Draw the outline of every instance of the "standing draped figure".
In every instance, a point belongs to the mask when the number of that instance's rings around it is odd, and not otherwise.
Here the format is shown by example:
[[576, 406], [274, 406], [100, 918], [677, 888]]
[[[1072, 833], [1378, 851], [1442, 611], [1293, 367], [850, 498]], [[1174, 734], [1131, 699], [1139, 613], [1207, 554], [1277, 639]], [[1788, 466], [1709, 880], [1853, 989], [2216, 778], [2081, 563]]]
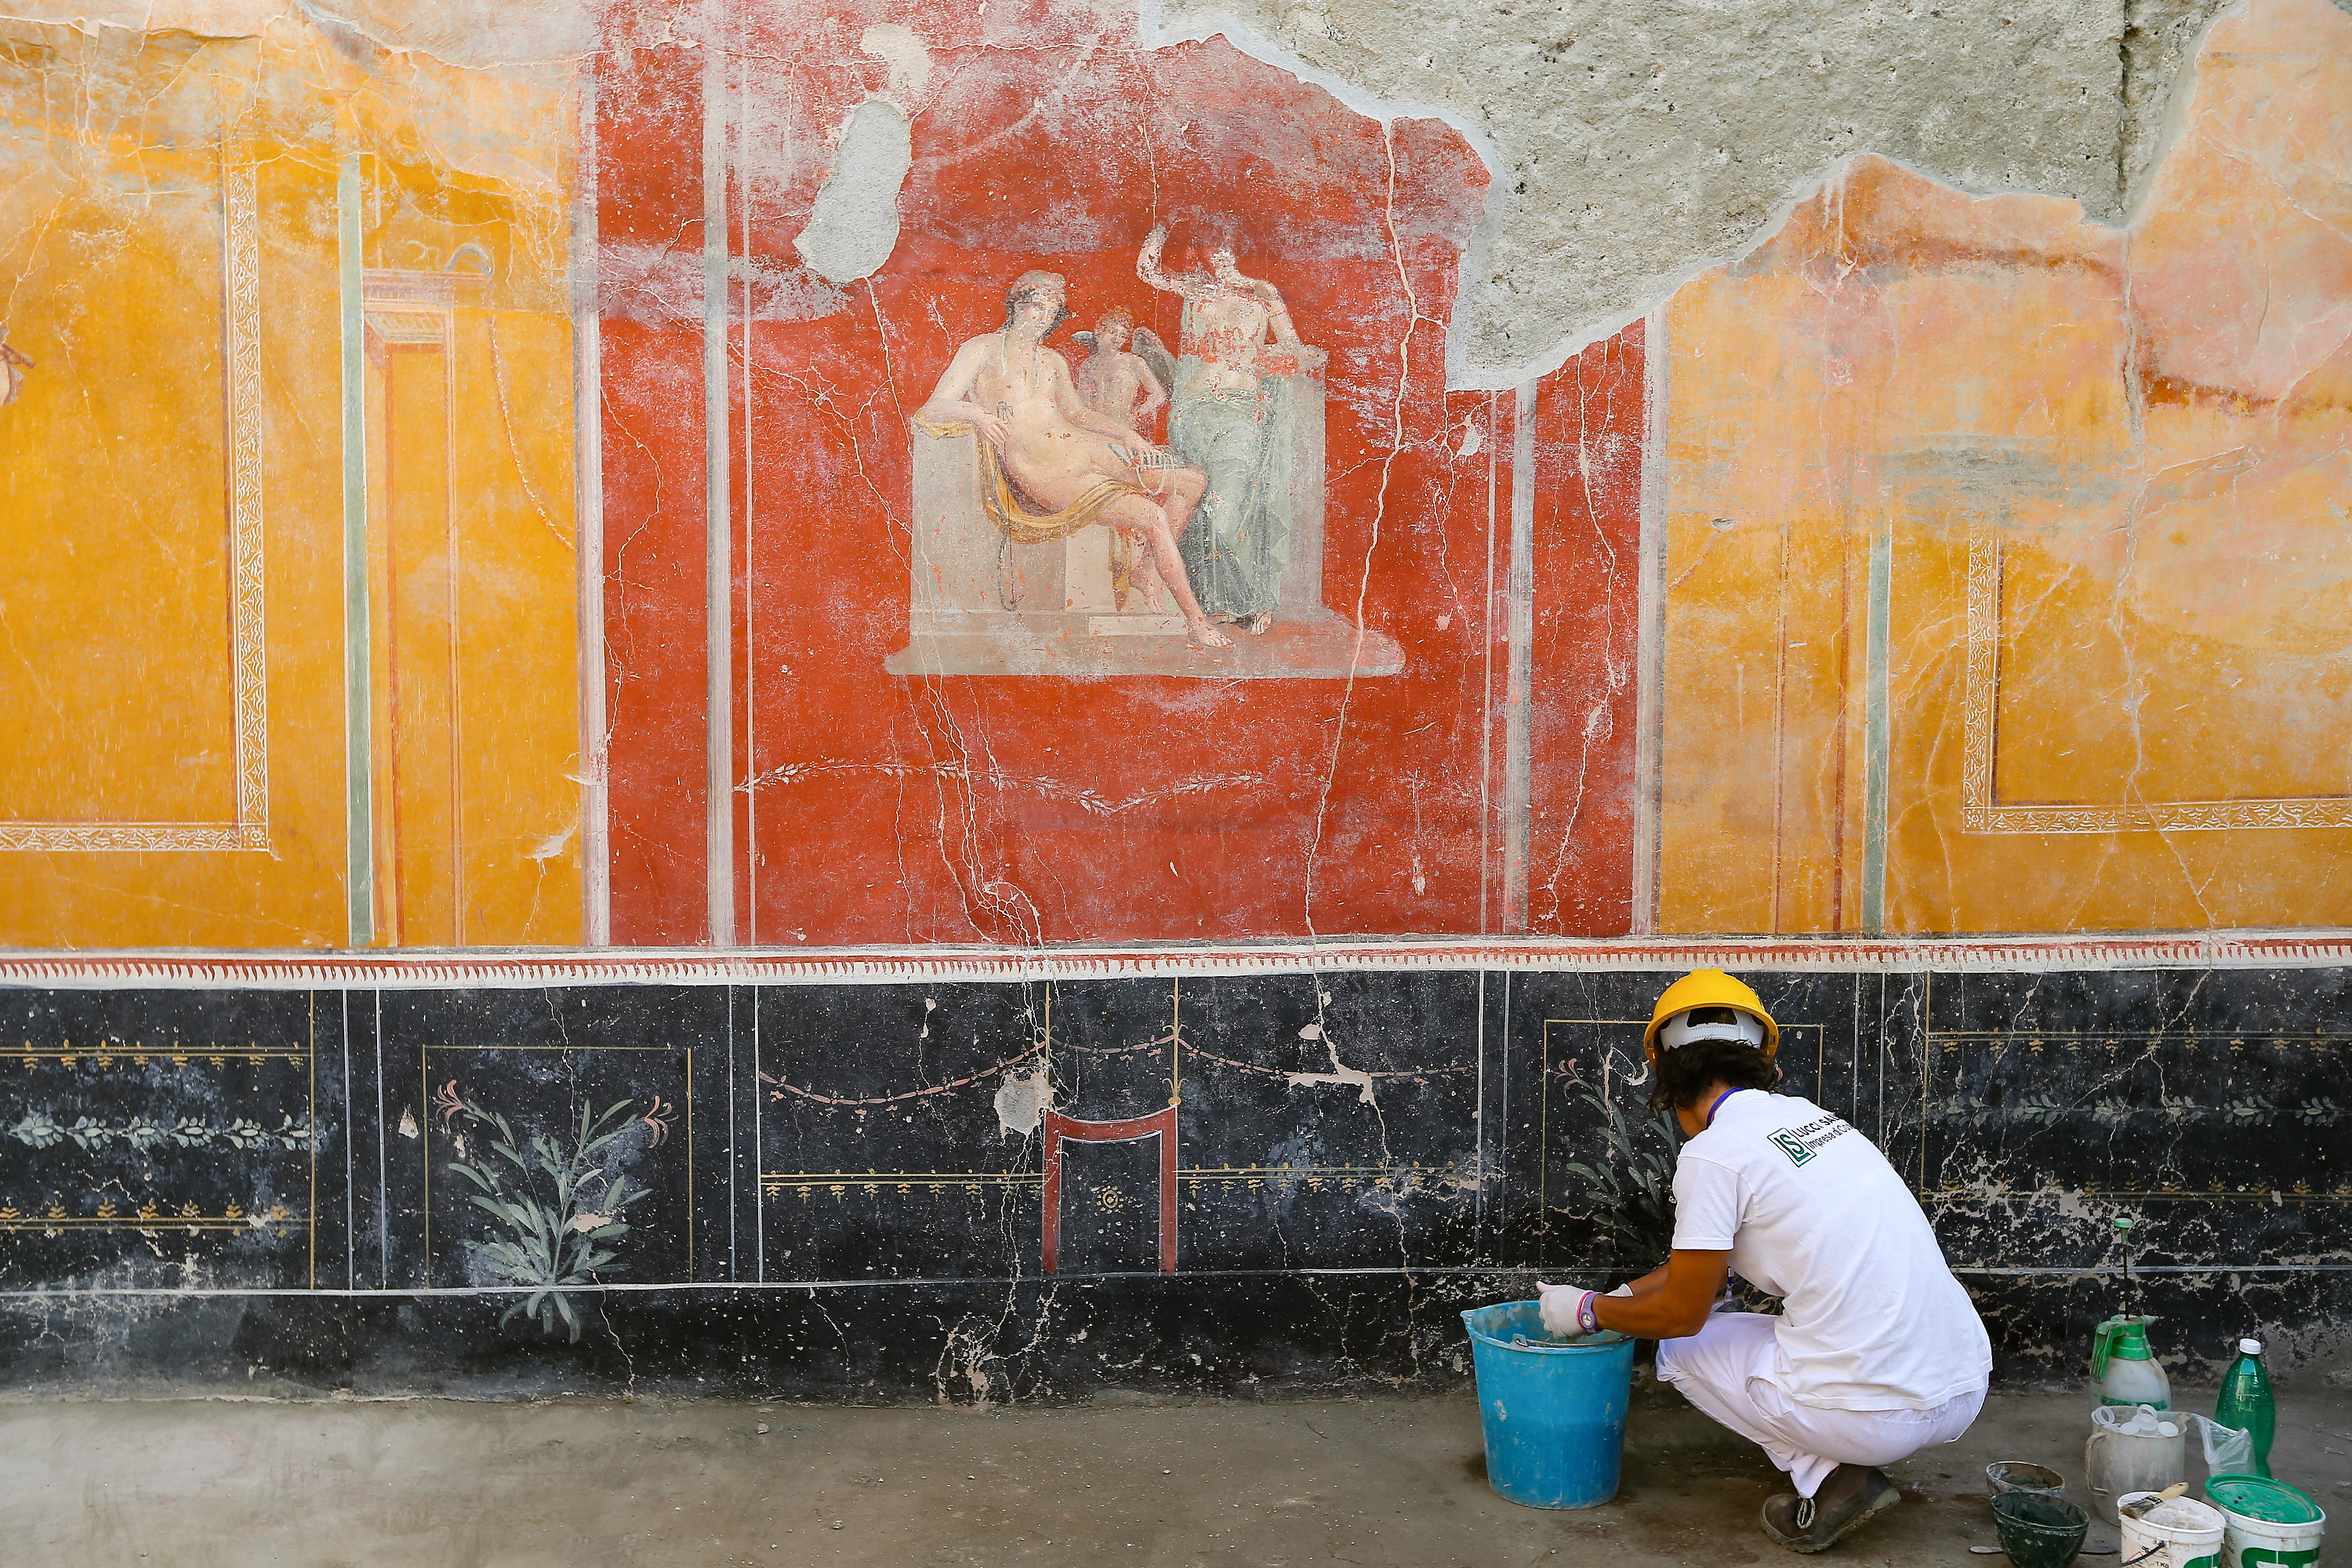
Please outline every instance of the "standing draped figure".
[[1271, 283], [1242, 275], [1234, 246], [1221, 242], [1210, 252], [1208, 274], [1168, 274], [1160, 266], [1168, 226], [1155, 227], [1138, 258], [1138, 275], [1153, 288], [1182, 296], [1184, 307], [1177, 381], [1171, 395], [1169, 444], [1183, 462], [1206, 473], [1207, 489], [1189, 527], [1176, 542], [1203, 613], [1262, 635], [1271, 626], [1289, 554], [1287, 399], [1294, 394], [1286, 382], [1322, 359], [1321, 352], [1300, 342], [1281, 295]]

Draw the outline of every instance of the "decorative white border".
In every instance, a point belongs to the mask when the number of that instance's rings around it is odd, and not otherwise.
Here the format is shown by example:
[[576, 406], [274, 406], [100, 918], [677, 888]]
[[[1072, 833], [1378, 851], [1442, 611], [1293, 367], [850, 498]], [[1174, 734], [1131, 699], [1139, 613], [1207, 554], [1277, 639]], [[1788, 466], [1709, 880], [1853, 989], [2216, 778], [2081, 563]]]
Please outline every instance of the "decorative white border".
[[1175, 944], [1050, 948], [940, 947], [713, 952], [707, 950], [495, 950], [309, 954], [216, 952], [30, 953], [0, 956], [0, 985], [72, 988], [511, 989], [614, 984], [761, 985], [1071, 981], [1374, 971], [1651, 972], [1695, 968], [1827, 973], [1981, 973], [2352, 966], [2352, 930], [2154, 933], [2135, 935], [1830, 940], [1755, 938], [1390, 939], [1192, 947]]
[[247, 840], [237, 847], [263, 850], [268, 847], [268, 798], [262, 431], [263, 391], [259, 329], [260, 275], [257, 234], [257, 166], [249, 163], [224, 173], [225, 253], [228, 282], [226, 346], [229, 372], [229, 428], [233, 459], [231, 532], [234, 591], [232, 637], [236, 673], [235, 720], [238, 764], [237, 822]]
[[231, 620], [236, 815], [230, 824], [0, 822], [0, 850], [72, 851], [164, 851], [266, 850], [269, 847], [262, 443], [263, 396], [259, 331], [257, 165], [222, 166], [224, 302], [228, 474]]
[[2148, 803], [2105, 805], [1999, 805], [1994, 799], [2000, 608], [2001, 548], [1999, 534], [1980, 529], [1970, 535], [1966, 614], [1967, 661], [1962, 805], [1963, 830], [1973, 833], [2084, 834], [2134, 831], [2198, 831], [2352, 826], [2352, 796]]

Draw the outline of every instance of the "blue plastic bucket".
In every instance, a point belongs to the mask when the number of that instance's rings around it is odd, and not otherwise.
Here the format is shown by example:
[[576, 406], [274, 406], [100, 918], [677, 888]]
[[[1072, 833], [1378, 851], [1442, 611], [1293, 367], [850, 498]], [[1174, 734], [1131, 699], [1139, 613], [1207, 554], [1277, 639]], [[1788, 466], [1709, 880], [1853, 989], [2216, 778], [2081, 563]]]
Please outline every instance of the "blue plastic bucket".
[[1619, 1483], [1634, 1345], [1631, 1338], [1607, 1331], [1582, 1343], [1549, 1341], [1541, 1324], [1538, 1302], [1526, 1300], [1462, 1312], [1471, 1338], [1490, 1485], [1508, 1501], [1539, 1509], [1578, 1509], [1598, 1506], [1613, 1497]]

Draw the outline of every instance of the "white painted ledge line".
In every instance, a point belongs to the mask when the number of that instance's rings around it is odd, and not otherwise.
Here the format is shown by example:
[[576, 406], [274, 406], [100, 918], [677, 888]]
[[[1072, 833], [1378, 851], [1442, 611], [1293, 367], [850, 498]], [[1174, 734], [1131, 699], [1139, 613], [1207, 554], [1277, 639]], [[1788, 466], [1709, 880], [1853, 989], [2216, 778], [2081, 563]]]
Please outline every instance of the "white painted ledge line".
[[[1159, 1269], [992, 1276], [915, 1277], [814, 1280], [618, 1282], [563, 1287], [563, 1294], [653, 1294], [667, 1292], [804, 1291], [890, 1288], [983, 1287], [1034, 1284], [1051, 1289], [1058, 1284], [1108, 1279], [1192, 1280], [1328, 1277], [1432, 1278], [1444, 1276], [1530, 1275], [1537, 1268], [1465, 1265], [1405, 1268], [1391, 1266], [1308, 1268], [1284, 1269], [1181, 1270], [1171, 1276]], [[204, 1300], [231, 1298], [409, 1299], [527, 1296], [541, 1293], [545, 1288], [524, 1286], [344, 1289], [285, 1287], [234, 1288], [107, 1287], [0, 1290], [0, 1301], [34, 1301], [100, 1297]], [[1554, 1270], [1563, 1275], [1601, 1271], [1570, 1268]]]
[[[2133, 1275], [2186, 1276], [2257, 1274], [2297, 1274], [2352, 1272], [2352, 1264], [2243, 1264], [2218, 1263], [2168, 1266], [2134, 1266]], [[2007, 1277], [2013, 1276], [2065, 1276], [2105, 1280], [2122, 1277], [2122, 1268], [2107, 1265], [2082, 1268], [2057, 1266], [1986, 1266], [1949, 1265], [1949, 1271], [1955, 1275]]]
[[[1595, 1265], [1461, 1265], [1307, 1268], [1288, 1269], [1181, 1270], [1172, 1276], [1157, 1269], [1001, 1276], [904, 1277], [863, 1279], [623, 1282], [565, 1287], [565, 1293], [586, 1296], [701, 1292], [780, 1292], [909, 1288], [981, 1288], [1031, 1284], [1045, 1287], [1088, 1280], [1129, 1279], [1194, 1282], [1204, 1280], [1306, 1278], [1493, 1278], [1542, 1273], [1561, 1278], [1610, 1272]], [[0, 1290], [0, 1301], [32, 1302], [102, 1298], [182, 1300], [273, 1298], [355, 1299], [482, 1299], [538, 1294], [542, 1288], [484, 1286], [347, 1289], [282, 1287], [174, 1289], [167, 1287], [109, 1287]], [[2352, 1273], [2352, 1264], [2215, 1264], [2134, 1268], [2135, 1275], [2167, 1276]], [[1951, 1273], [1969, 1276], [2062, 1277], [2100, 1280], [2121, 1272], [2119, 1268], [2053, 1266], [1987, 1267], [1954, 1265]]]
[[[563, 1287], [566, 1295], [659, 1295], [675, 1290], [880, 1290], [887, 1289], [982, 1289], [985, 1286], [1055, 1286], [1095, 1279], [1165, 1279], [1169, 1281], [1200, 1281], [1203, 1279], [1492, 1279], [1515, 1274], [1605, 1274], [1610, 1270], [1579, 1265], [1496, 1265], [1489, 1261], [1416, 1268], [1367, 1268], [1360, 1269], [1181, 1269], [1173, 1275], [1150, 1269], [1089, 1274], [950, 1274], [887, 1279], [702, 1279]], [[262, 1286], [240, 1291], [234, 1286], [206, 1286], [199, 1290], [175, 1290], [168, 1286], [99, 1286], [86, 1290], [60, 1285], [51, 1290], [0, 1290], [0, 1302], [48, 1302], [108, 1298], [140, 1298], [143, 1300], [222, 1300], [226, 1298], [316, 1298], [320, 1300], [422, 1300], [425, 1298], [497, 1299], [500, 1295], [539, 1295], [539, 1286], [424, 1286], [352, 1290], [304, 1290], [297, 1286]], [[2352, 1274], [2352, 1262], [2194, 1262], [2159, 1269], [2132, 1269], [2136, 1274]], [[2105, 1277], [2104, 1270], [2036, 1267], [1983, 1270], [1955, 1264], [1954, 1274], [2000, 1274], [2003, 1277]]]

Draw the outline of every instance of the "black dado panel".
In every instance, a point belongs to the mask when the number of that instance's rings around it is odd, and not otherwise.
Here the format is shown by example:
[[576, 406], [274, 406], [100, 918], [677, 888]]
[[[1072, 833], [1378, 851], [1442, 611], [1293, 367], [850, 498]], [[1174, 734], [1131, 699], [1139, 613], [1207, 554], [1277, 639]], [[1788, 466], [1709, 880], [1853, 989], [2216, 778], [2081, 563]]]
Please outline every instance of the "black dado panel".
[[[1421, 969], [1144, 979], [460, 989], [0, 990], [0, 1383], [15, 1390], [110, 1393], [170, 1386], [522, 1394], [602, 1387], [851, 1399], [1054, 1400], [1110, 1385], [1255, 1394], [1462, 1378], [1461, 1308], [1528, 1293], [1534, 1275], [1604, 1285], [1654, 1265], [1671, 1235], [1672, 1128], [1647, 1107], [1641, 1028], [1670, 971]], [[2352, 983], [2342, 969], [1767, 973], [1750, 975], [1781, 1023], [1785, 1084], [1850, 1120], [1910, 1179], [1992, 1331], [2004, 1378], [2077, 1376], [2091, 1325], [2121, 1300], [2112, 1218], [2134, 1217], [2138, 1291], [2178, 1374], [2200, 1375], [2242, 1331], [2272, 1336], [2286, 1366], [2345, 1310], [2352, 1160], [2340, 1087], [2352, 1038]]]

